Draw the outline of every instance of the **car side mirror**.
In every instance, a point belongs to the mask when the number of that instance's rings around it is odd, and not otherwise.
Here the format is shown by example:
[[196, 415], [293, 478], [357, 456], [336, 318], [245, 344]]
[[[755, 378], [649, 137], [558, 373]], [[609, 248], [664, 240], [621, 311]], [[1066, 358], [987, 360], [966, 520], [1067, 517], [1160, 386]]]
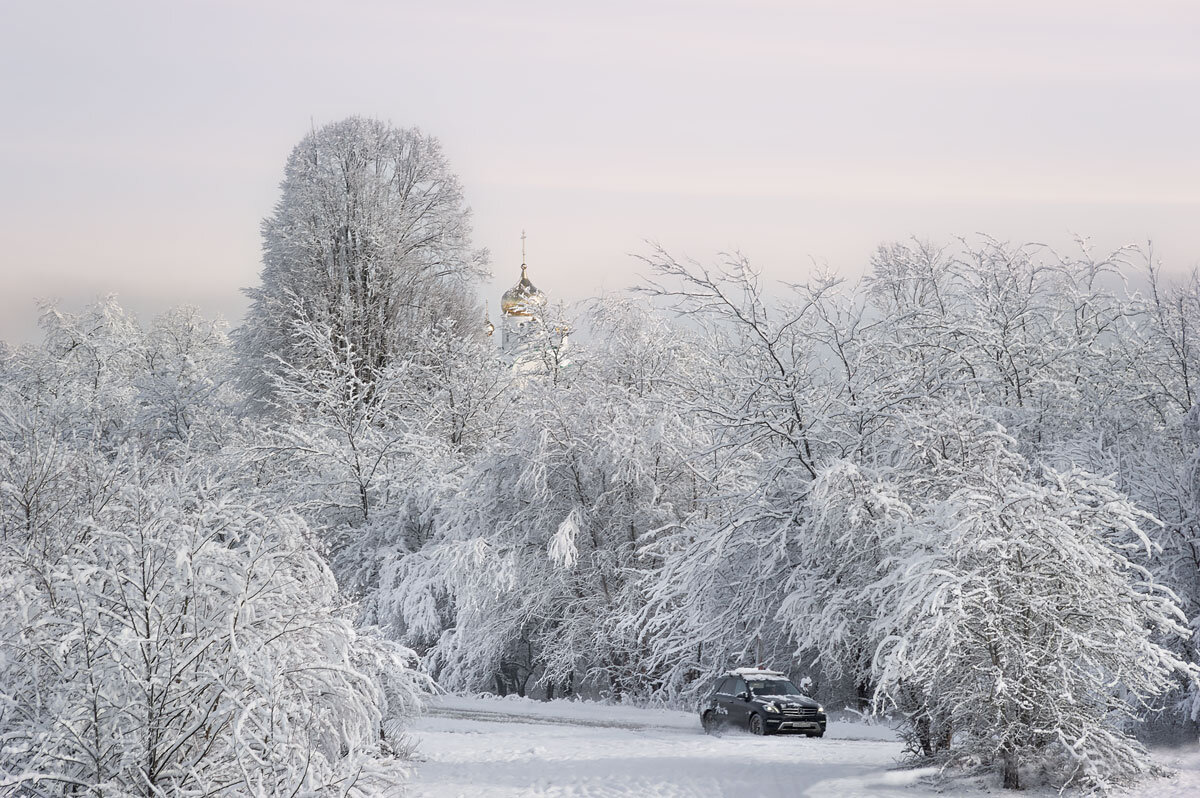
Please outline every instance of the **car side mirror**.
[[751, 699], [750, 693], [748, 691], [744, 691], [737, 694], [738, 698], [744, 701], [750, 701]]

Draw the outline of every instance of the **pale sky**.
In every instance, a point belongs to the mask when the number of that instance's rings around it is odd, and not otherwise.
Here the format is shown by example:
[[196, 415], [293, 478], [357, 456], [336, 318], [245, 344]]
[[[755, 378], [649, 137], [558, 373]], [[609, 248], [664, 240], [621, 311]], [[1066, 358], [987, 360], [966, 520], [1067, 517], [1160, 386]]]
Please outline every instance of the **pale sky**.
[[719, 250], [742, 250], [773, 279], [800, 281], [817, 265], [857, 277], [878, 243], [915, 236], [938, 241], [982, 231], [1005, 239], [1066, 245], [1074, 234], [1088, 235], [1102, 248], [1152, 239], [1167, 268], [1181, 272], [1200, 264], [1200, 2], [906, 0], [894, 2], [333, 2], [68, 2], [0, 0], [0, 338], [16, 342], [34, 336], [35, 298], [59, 298], [70, 308], [108, 291], [144, 317], [184, 302], [237, 321], [245, 306], [239, 290], [258, 281], [260, 221], [273, 207], [287, 154], [310, 127], [359, 113], [438, 135], [474, 209], [476, 244], [491, 249], [496, 282], [487, 289], [490, 305], [518, 275], [521, 229], [528, 230], [530, 277], [553, 297], [570, 301], [633, 284], [646, 238], [702, 260]]

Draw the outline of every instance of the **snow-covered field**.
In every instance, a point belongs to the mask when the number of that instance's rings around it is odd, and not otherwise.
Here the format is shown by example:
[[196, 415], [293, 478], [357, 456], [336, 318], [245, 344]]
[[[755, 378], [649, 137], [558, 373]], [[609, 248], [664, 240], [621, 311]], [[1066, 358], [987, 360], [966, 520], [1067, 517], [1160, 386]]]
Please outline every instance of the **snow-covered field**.
[[[618, 796], [677, 798], [773, 796], [836, 796], [840, 798], [873, 798], [945, 796], [926, 781], [929, 771], [895, 768], [902, 749], [889, 728], [832, 720], [825, 738], [757, 737], [733, 731], [715, 738], [704, 735], [694, 714], [681, 712], [561, 701], [546, 703], [527, 700], [443, 696], [437, 699], [412, 729], [417, 761], [408, 793], [416, 798], [614, 798]], [[1180, 772], [1176, 778], [1148, 783], [1130, 795], [1179, 797], [1200, 795], [1200, 751], [1185, 750], [1165, 753], [1159, 759]], [[1002, 790], [981, 785], [979, 794], [1003, 794]], [[977, 789], [960, 783], [953, 792]]]

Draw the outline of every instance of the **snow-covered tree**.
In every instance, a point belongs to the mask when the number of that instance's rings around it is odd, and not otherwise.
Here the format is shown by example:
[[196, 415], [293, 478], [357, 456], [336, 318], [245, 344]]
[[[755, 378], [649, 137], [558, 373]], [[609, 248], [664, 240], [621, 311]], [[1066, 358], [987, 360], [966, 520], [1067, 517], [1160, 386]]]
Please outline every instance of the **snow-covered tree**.
[[1196, 670], [1158, 643], [1160, 636], [1185, 637], [1189, 630], [1171, 591], [1157, 582], [1139, 561], [1153, 546], [1141, 527], [1152, 520], [1104, 480], [1079, 471], [1034, 470], [1016, 451], [1016, 443], [985, 419], [943, 411], [913, 433], [913, 463], [896, 488], [912, 508], [885, 526], [883, 571], [872, 585], [849, 585], [849, 596], [868, 596], [877, 609], [865, 639], [878, 643], [874, 653], [877, 704], [906, 712], [917, 749], [1000, 766], [1005, 787], [1019, 787], [1022, 761], [1057, 783], [1107, 787], [1150, 771], [1149, 757], [1128, 732], [1153, 709], [1154, 699], [1171, 690], [1178, 675], [1194, 678]]
[[299, 510], [322, 534], [341, 585], [358, 603], [362, 622], [378, 624], [398, 639], [405, 631], [397, 613], [384, 607], [400, 561], [433, 538], [436, 518], [456, 488], [467, 458], [495, 436], [507, 402], [510, 377], [486, 342], [472, 336], [460, 336], [451, 321], [436, 326], [414, 351], [365, 380], [358, 351], [336, 338], [327, 324], [302, 316], [295, 324], [295, 336], [310, 351], [310, 360], [300, 367], [281, 363], [274, 375], [273, 412], [258, 420], [241, 446], [263, 492], [281, 507]]
[[785, 630], [806, 658], [822, 667], [823, 672], [834, 679], [849, 678], [859, 710], [867, 710], [873, 697], [873, 662], [879, 641], [873, 637], [881, 609], [875, 587], [894, 562], [897, 530], [912, 522], [912, 511], [896, 486], [848, 460], [838, 460], [821, 469], [807, 496], [802, 550], [782, 586], [784, 597], [777, 615]]
[[12, 351], [0, 366], [0, 714], [0, 786], [47, 795], [365, 794], [400, 775], [389, 753], [424, 686], [406, 650], [355, 630], [315, 537], [293, 511], [280, 509], [243, 479], [236, 454], [218, 447], [228, 431], [218, 417], [235, 405], [220, 389], [223, 341], [188, 310], [168, 314], [147, 334], [110, 299], [73, 316], [50, 309], [46, 312], [47, 344]]
[[[648, 603], [638, 620], [649, 643], [650, 669], [661, 672], [669, 694], [699, 688], [702, 678], [732, 666], [768, 661], [780, 667], [790, 662], [791, 648], [775, 619], [782, 596], [777, 588], [796, 564], [802, 545], [803, 499], [824, 458], [837, 451], [836, 419], [847, 395], [841, 375], [843, 366], [825, 346], [830, 322], [842, 312], [830, 304], [837, 281], [822, 279], [794, 288], [787, 301], [774, 305], [767, 300], [761, 276], [743, 257], [732, 257], [713, 267], [678, 261], [660, 250], [648, 260], [658, 278], [647, 290], [696, 328], [697, 365], [677, 378], [678, 412], [704, 433], [686, 458], [698, 506], [661, 537], [662, 565], [648, 589]], [[855, 360], [844, 337], [836, 339], [849, 365]]]
[[505, 419], [507, 434], [482, 450], [441, 512], [437, 539], [403, 563], [393, 590], [408, 628], [431, 645], [427, 660], [446, 686], [495, 688], [523, 693], [532, 682], [566, 690], [586, 684], [612, 695], [645, 694], [653, 689], [657, 674], [646, 667], [645, 638], [625, 622], [644, 604], [644, 579], [656, 569], [654, 542], [662, 528], [675, 522], [677, 511], [694, 498], [677, 453], [691, 434], [659, 389], [673, 382], [673, 362], [661, 353], [675, 346], [657, 318], [611, 299], [600, 307], [592, 321], [613, 349], [584, 352], [571, 375], [526, 377]]
[[[1147, 531], [1163, 552], [1150, 563], [1161, 580], [1173, 588], [1192, 624], [1193, 635], [1186, 641], [1170, 641], [1189, 662], [1200, 662], [1200, 479], [1200, 405], [1195, 405], [1197, 371], [1200, 367], [1200, 350], [1195, 339], [1200, 333], [1200, 280], [1194, 272], [1173, 282], [1150, 257], [1148, 293], [1139, 304], [1136, 320], [1139, 334], [1126, 343], [1134, 368], [1129, 382], [1139, 393], [1122, 408], [1140, 436], [1135, 445], [1126, 447], [1120, 457], [1120, 476], [1130, 495], [1162, 522]], [[1174, 720], [1194, 735], [1200, 715], [1200, 696], [1194, 682], [1181, 681], [1179, 712]]]
[[264, 260], [261, 285], [248, 291], [252, 303], [239, 337], [245, 383], [257, 397], [270, 393], [270, 378], [280, 360], [289, 367], [304, 367], [312, 356], [293, 334], [299, 311], [328, 328], [335, 342], [342, 342], [356, 353], [360, 379], [366, 381], [414, 347], [415, 342], [447, 317], [457, 320], [463, 333], [476, 329], [476, 308], [469, 282], [484, 272], [487, 252], [470, 248], [470, 214], [463, 201], [462, 190], [437, 141], [415, 129], [401, 129], [377, 120], [353, 117], [316, 129], [299, 143], [288, 159], [276, 211], [263, 222]]
[[[1035, 715], [1007, 741], [1029, 731], [1025, 748], [985, 748], [1001, 732], [986, 722], [988, 685], [960, 636], [942, 659], [905, 660], [905, 640], [937, 627], [924, 644], [946, 644], [952, 624], [971, 622], [943, 607], [931, 608], [919, 564], [929, 564], [934, 576], [955, 572], [942, 561], [979, 542], [967, 536], [958, 547], [942, 548], [950, 518], [986, 516], [981, 502], [961, 507], [966, 495], [995, 501], [988, 513], [1020, 545], [1054, 535], [1037, 565], [1045, 573], [1073, 573], [1086, 582], [1073, 593], [1011, 566], [1012, 583], [984, 585], [983, 593], [1016, 606], [1067, 612], [1057, 629], [1016, 641], [1025, 653], [1076, 647], [1052, 672], [1030, 676], [1081, 702], [1077, 714], [1062, 722], [1091, 734], [1072, 749], [1078, 768], [1062, 766], [1056, 775], [1099, 783], [1134, 776], [1147, 762], [1126, 732], [1153, 714], [1167, 689], [1193, 672], [1177, 655], [1182, 628], [1174, 596], [1147, 569], [1161, 564], [1160, 552], [1140, 529], [1147, 517], [1116, 486], [1086, 475], [1088, 468], [1120, 469], [1138, 463], [1158, 428], [1139, 407], [1138, 355], [1149, 345], [1136, 298], [1122, 293], [1123, 251], [1095, 260], [986, 241], [951, 252], [914, 244], [881, 249], [864, 295], [817, 281], [769, 304], [756, 274], [737, 258], [718, 269], [680, 263], [660, 253], [650, 260], [666, 283], [651, 288], [702, 329], [712, 344], [705, 390], [680, 391], [689, 416], [712, 431], [714, 444], [693, 463], [709, 466], [707, 485], [721, 485], [720, 500], [659, 538], [667, 554], [650, 584], [641, 618], [652, 634], [651, 670], [686, 661], [702, 673], [768, 656], [775, 665], [815, 661], [829, 675], [850, 677], [859, 697], [908, 712], [917, 751], [945, 754], [955, 751], [991, 761], [1031, 754], [1044, 765], [1055, 743], [1033, 732], [1046, 717]], [[1106, 590], [1115, 597], [1120, 624], [1109, 637], [1070, 617]], [[1007, 684], [1023, 679], [1027, 663], [1018, 658], [998, 676]], [[1102, 494], [1104, 511], [1086, 515], [1081, 506]], [[1098, 671], [1100, 661], [1107, 675], [1089, 692], [1078, 692]], [[977, 690], [957, 703], [941, 699], [967, 686]], [[1128, 637], [1136, 658], [1122, 661], [1121, 637]], [[1022, 497], [1043, 515], [1007, 503]], [[1039, 526], [1035, 533], [1016, 532], [1020, 522]], [[1010, 612], [1003, 604], [978, 611]], [[677, 691], [687, 680], [668, 678]]]
[[182, 445], [188, 449], [211, 452], [228, 442], [232, 436], [236, 409], [241, 397], [233, 386], [233, 358], [223, 321], [206, 319], [195, 307], [178, 307], [169, 310], [154, 319], [144, 334], [142, 352], [144, 359], [136, 382], [140, 415], [134, 422], [142, 434], [163, 444]]
[[169, 477], [164, 482], [122, 490], [98, 519], [79, 519], [81, 539], [34, 579], [19, 560], [4, 558], [4, 602], [0, 614], [0, 725], [6, 729], [0, 761], [0, 784], [9, 789], [25, 785], [55, 794], [135, 795], [284, 794], [366, 794], [370, 774], [389, 738], [397, 741], [403, 714], [413, 709], [420, 687], [406, 651], [358, 634], [339, 614], [335, 580], [310, 545], [305, 525], [293, 516], [265, 516], [231, 498], [227, 486]]

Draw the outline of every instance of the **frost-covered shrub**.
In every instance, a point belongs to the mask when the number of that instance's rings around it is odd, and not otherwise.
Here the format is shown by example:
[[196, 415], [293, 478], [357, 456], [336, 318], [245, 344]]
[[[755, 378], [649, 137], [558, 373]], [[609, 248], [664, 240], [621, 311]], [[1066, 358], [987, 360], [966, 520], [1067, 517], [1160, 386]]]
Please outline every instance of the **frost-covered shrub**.
[[421, 686], [408, 651], [357, 633], [339, 612], [335, 581], [309, 543], [305, 524], [290, 513], [268, 517], [222, 495], [227, 488], [167, 479], [149, 486], [124, 488], [96, 519], [76, 521], [85, 528], [76, 543], [39, 569], [8, 555], [0, 566], [0, 729], [0, 785], [28, 785], [49, 794], [139, 795], [227, 795], [360, 794], [374, 780], [396, 778], [397, 769], [380, 767], [401, 729], [395, 722], [414, 706]]
[[1148, 752], [1126, 732], [1144, 716], [1153, 699], [1172, 689], [1178, 676], [1195, 678], [1196, 670], [1159, 643], [1189, 633], [1174, 596], [1136, 561], [1154, 547], [1140, 526], [1151, 520], [1107, 481], [1079, 471], [1033, 473], [1008, 437], [980, 426], [944, 433], [964, 444], [951, 460], [930, 452], [928, 472], [911, 474], [899, 487], [919, 509], [908, 522], [892, 525], [885, 573], [867, 589], [878, 609], [868, 637], [877, 643], [874, 659], [877, 704], [906, 714], [917, 751], [1000, 765], [1005, 786], [1017, 788], [1022, 761], [1039, 765], [1053, 782], [1107, 788], [1151, 771]]

